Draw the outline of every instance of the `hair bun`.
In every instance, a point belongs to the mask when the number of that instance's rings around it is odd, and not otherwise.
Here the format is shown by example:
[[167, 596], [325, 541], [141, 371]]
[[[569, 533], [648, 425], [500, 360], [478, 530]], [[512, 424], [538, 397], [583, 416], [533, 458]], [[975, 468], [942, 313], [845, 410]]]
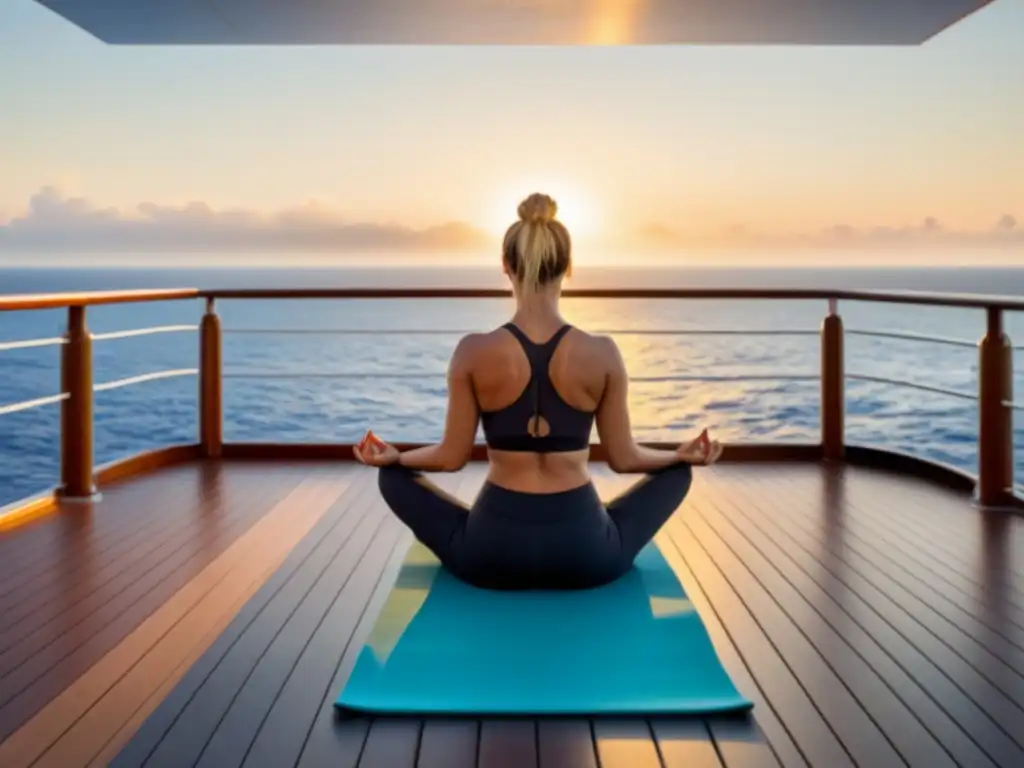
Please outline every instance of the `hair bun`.
[[557, 204], [550, 196], [540, 193], [533, 193], [518, 205], [518, 215], [521, 220], [528, 223], [548, 223], [554, 220], [557, 213]]

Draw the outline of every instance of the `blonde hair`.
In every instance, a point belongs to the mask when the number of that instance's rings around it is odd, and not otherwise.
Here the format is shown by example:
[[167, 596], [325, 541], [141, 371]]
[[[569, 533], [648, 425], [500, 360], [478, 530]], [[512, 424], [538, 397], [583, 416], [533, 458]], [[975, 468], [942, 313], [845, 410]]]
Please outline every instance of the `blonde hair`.
[[508, 228], [503, 241], [503, 259], [518, 283], [529, 289], [536, 289], [571, 272], [571, 241], [568, 231], [562, 223], [556, 220], [557, 204], [550, 196], [535, 192], [518, 205], [519, 220]]

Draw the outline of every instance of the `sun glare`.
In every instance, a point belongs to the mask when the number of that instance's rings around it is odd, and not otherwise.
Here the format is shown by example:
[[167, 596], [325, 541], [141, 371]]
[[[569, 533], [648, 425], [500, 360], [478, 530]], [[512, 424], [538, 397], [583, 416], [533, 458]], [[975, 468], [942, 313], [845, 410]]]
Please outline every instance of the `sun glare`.
[[506, 229], [516, 220], [518, 204], [533, 191], [542, 192], [549, 195], [556, 201], [558, 208], [557, 218], [566, 226], [574, 237], [593, 235], [597, 227], [597, 218], [594, 206], [584, 194], [569, 186], [562, 184], [542, 184], [538, 183], [531, 186], [523, 186], [517, 189], [507, 191], [496, 201], [485, 224], [488, 230], [498, 235], [503, 235]]

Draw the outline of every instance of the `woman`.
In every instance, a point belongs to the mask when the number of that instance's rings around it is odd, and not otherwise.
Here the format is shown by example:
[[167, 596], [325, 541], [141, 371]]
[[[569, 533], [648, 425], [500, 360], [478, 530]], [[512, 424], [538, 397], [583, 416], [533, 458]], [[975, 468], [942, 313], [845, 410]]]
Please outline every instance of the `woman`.
[[[594, 587], [615, 580], [629, 571], [637, 555], [681, 504], [691, 484], [691, 464], [713, 464], [722, 448], [705, 434], [678, 450], [655, 450], [638, 445], [632, 437], [627, 404], [627, 371], [614, 341], [573, 328], [560, 317], [558, 304], [563, 280], [571, 270], [570, 233], [556, 218], [556, 203], [546, 195], [533, 194], [519, 205], [519, 220], [508, 229], [503, 242], [503, 268], [513, 287], [518, 308], [510, 323], [489, 333], [468, 335], [457, 346], [449, 366], [449, 404], [442, 442], [402, 453], [382, 441], [367, 440], [354, 451], [358, 460], [380, 469], [380, 491], [392, 510], [454, 575], [476, 586], [497, 589], [566, 589]], [[470, 510], [420, 475], [420, 471], [457, 472], [468, 462], [481, 418], [488, 447], [489, 469], [486, 483]], [[604, 506], [588, 475], [589, 443], [594, 419], [611, 468], [616, 472], [648, 474], [628, 492]]]

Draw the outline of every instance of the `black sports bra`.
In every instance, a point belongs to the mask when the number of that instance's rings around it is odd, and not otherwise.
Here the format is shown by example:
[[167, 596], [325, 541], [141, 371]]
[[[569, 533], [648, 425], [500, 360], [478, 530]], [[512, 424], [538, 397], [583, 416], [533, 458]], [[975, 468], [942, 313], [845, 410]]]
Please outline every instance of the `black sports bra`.
[[[509, 406], [501, 410], [481, 412], [485, 440], [489, 447], [497, 450], [546, 453], [565, 452], [586, 449], [589, 445], [595, 414], [574, 408], [560, 397], [549, 378], [549, 366], [556, 348], [572, 326], [564, 325], [548, 341], [541, 344], [533, 343], [515, 324], [509, 323], [503, 326], [518, 340], [527, 356], [531, 369], [530, 381], [519, 397]], [[535, 421], [540, 423], [540, 416], [548, 426], [548, 435], [536, 436], [531, 434], [531, 427]]]

